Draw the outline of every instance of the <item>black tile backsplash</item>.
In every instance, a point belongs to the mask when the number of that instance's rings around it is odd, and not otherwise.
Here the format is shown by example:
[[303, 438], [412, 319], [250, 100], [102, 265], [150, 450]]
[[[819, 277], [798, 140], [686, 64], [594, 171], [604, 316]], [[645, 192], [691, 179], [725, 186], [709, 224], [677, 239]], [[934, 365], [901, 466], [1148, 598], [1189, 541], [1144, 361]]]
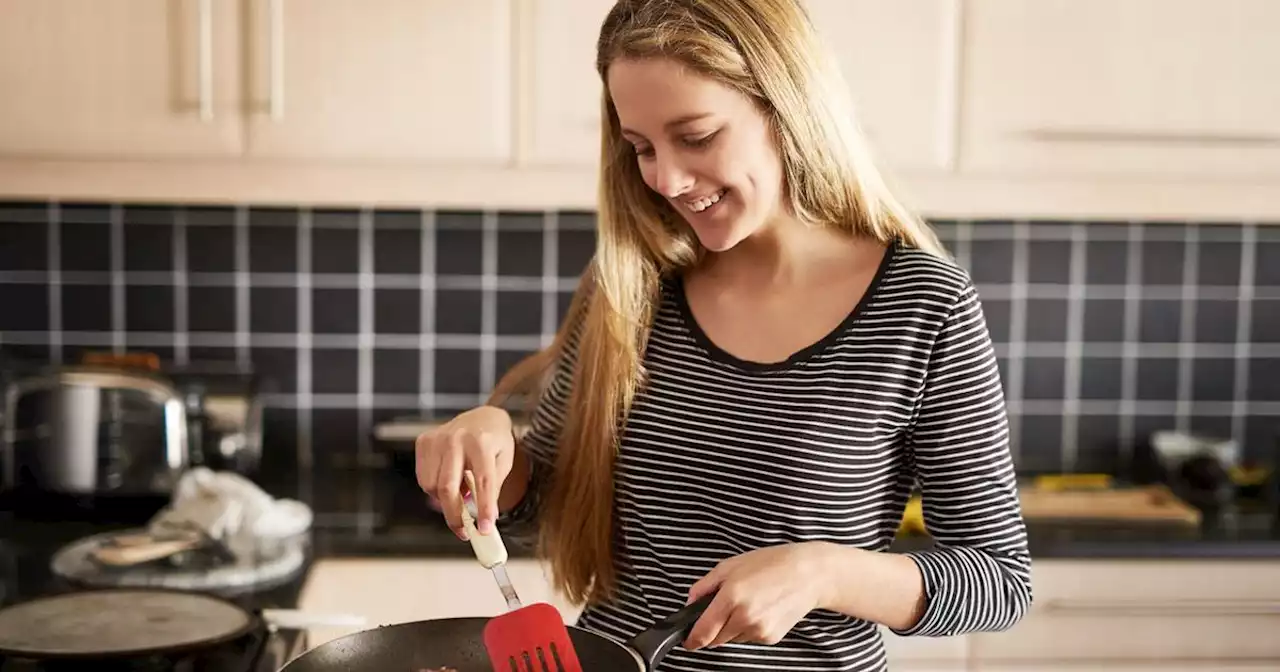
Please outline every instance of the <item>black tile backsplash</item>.
[[[147, 350], [173, 363], [234, 362], [265, 374], [274, 382], [267, 409], [268, 449], [278, 464], [372, 456], [371, 425], [392, 416], [454, 412], [474, 405], [509, 366], [545, 343], [565, 312], [574, 284], [594, 246], [593, 213], [304, 209], [0, 201], [0, 346], [39, 360], [71, 361], [90, 349]], [[979, 284], [1005, 383], [1018, 464], [1025, 469], [1117, 469], [1134, 445], [1155, 429], [1178, 428], [1238, 438], [1248, 453], [1268, 452], [1280, 427], [1280, 226], [1208, 223], [936, 221], [941, 236]]]

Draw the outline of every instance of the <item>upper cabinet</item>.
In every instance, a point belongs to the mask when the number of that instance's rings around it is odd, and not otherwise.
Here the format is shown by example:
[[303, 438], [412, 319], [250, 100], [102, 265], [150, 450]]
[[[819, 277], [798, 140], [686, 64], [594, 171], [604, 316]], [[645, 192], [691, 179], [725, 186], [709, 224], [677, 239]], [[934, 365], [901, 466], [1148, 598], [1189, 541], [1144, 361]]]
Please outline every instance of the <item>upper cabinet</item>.
[[1059, 175], [1108, 180], [1123, 176], [1145, 178], [1192, 177], [1254, 179], [1280, 177], [1280, 2], [1274, 0], [966, 0], [961, 169], [977, 173], [1011, 175]]
[[510, 2], [493, 0], [253, 0], [245, 53], [249, 58], [249, 153], [256, 157], [302, 159], [375, 160], [388, 159], [433, 162], [504, 162], [510, 157], [512, 145], [512, 51]]
[[932, 173], [951, 169], [955, 159], [956, 139], [955, 119], [959, 50], [959, 0], [912, 0], [908, 2], [887, 2], [883, 0], [809, 0], [808, 9], [819, 31], [833, 52], [853, 97], [857, 119], [872, 148], [886, 169], [902, 174]]
[[[596, 40], [612, 0], [0, 0], [0, 198], [198, 201], [445, 208], [588, 209], [597, 207], [602, 84], [595, 70]], [[910, 206], [934, 218], [1083, 217], [1280, 220], [1280, 0], [802, 0], [842, 73], [875, 159]]]
[[513, 148], [511, 3], [503, 0], [361, 0], [0, 0], [0, 157], [126, 159], [157, 157], [197, 159], [223, 157], [369, 162], [395, 160], [437, 165], [506, 164]]
[[239, 111], [238, 5], [223, 0], [0, 0], [0, 156], [44, 158], [88, 158], [211, 157], [235, 155], [242, 149], [243, 120]]
[[601, 99], [603, 87], [595, 68], [596, 46], [601, 24], [615, 0], [540, 0], [526, 4], [529, 14], [525, 17], [527, 30], [524, 36], [529, 47], [528, 71], [522, 86], [528, 104], [527, 147], [524, 158], [529, 165], [553, 167], [575, 167], [588, 166], [594, 169], [598, 165], [601, 141]]
[[[958, 19], [955, 0], [920, 0], [904, 3], [877, 0], [808, 0], [810, 15], [831, 48], [857, 105], [857, 119], [884, 165], [900, 172], [925, 172], [949, 168], [953, 159], [955, 91]], [[543, 166], [597, 166], [599, 158], [602, 84], [595, 69], [596, 43], [601, 23], [614, 0], [537, 0], [528, 11], [528, 40], [532, 49], [526, 89], [529, 102], [529, 143], [526, 156], [529, 164]]]

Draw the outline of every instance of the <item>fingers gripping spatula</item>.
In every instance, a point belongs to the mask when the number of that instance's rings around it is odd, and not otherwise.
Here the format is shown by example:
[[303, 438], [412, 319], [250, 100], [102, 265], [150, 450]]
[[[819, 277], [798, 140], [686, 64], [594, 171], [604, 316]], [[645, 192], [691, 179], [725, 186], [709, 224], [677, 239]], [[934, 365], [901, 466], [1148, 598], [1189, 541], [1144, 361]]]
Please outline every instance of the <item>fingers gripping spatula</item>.
[[[480, 534], [475, 524], [478, 514], [473, 495], [464, 502], [462, 520], [472, 548], [481, 565], [491, 570], [506, 601], [508, 612], [491, 618], [486, 624], [483, 634], [487, 652], [495, 672], [584, 672], [558, 609], [549, 604], [540, 602], [523, 607], [506, 571], [507, 551], [496, 528], [487, 535]], [[476, 492], [473, 474], [469, 470], [465, 474], [471, 494]]]

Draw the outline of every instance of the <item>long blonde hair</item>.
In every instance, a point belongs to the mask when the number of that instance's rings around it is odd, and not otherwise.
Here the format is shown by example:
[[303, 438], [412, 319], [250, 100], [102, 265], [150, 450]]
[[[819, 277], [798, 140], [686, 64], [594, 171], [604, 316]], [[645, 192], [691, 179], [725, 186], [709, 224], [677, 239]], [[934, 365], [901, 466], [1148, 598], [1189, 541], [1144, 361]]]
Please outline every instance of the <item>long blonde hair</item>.
[[571, 396], [558, 441], [555, 469], [540, 512], [540, 551], [549, 560], [556, 588], [576, 603], [597, 603], [613, 597], [618, 575], [614, 521], [614, 463], [621, 425], [644, 379], [643, 353], [656, 308], [661, 275], [694, 265], [702, 257], [697, 239], [675, 211], [643, 182], [634, 152], [620, 134], [618, 117], [607, 90], [607, 70], [615, 59], [671, 58], [691, 71], [726, 85], [755, 101], [773, 126], [783, 168], [785, 205], [791, 215], [810, 225], [835, 227], [887, 243], [894, 240], [940, 255], [947, 254], [930, 229], [898, 202], [885, 185], [856, 126], [848, 88], [798, 0], [619, 0], [604, 20], [597, 45], [597, 69], [603, 83], [597, 247], [553, 345], [513, 368], [498, 385], [495, 398], [543, 382], [573, 333], [577, 344]]

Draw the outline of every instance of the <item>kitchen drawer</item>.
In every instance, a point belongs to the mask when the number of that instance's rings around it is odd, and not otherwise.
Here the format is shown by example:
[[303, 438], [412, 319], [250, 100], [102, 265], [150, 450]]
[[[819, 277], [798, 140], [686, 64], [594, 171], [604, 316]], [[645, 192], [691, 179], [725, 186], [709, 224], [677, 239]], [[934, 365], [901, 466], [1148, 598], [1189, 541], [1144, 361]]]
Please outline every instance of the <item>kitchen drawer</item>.
[[974, 657], [985, 664], [995, 661], [1172, 660], [1252, 661], [1280, 659], [1280, 572], [1280, 563], [1261, 561], [1040, 561], [1032, 568], [1036, 603], [1023, 621], [1007, 632], [972, 635], [971, 642]]

